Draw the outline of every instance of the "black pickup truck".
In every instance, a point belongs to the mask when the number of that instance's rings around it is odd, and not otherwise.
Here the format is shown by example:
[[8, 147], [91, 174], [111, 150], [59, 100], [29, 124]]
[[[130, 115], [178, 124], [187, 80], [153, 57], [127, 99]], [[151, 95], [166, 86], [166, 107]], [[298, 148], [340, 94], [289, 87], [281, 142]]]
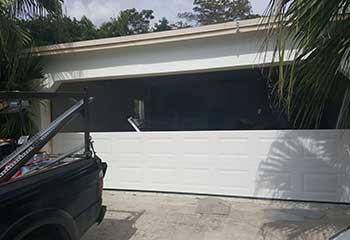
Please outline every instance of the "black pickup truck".
[[[102, 204], [103, 179], [106, 171], [107, 165], [103, 163], [93, 150], [88, 128], [88, 106], [91, 99], [84, 93], [8, 93], [0, 92], [0, 100], [36, 99], [50, 99], [68, 97], [76, 99], [76, 104], [51, 123], [48, 127], [31, 137], [14, 151], [0, 160], [0, 240], [78, 240], [94, 223], [99, 223], [103, 220], [106, 209]], [[62, 127], [70, 122], [77, 115], [82, 115], [85, 120], [84, 144], [76, 149], [62, 155], [57, 155], [39, 164], [21, 176], [14, 177], [33, 157]]]

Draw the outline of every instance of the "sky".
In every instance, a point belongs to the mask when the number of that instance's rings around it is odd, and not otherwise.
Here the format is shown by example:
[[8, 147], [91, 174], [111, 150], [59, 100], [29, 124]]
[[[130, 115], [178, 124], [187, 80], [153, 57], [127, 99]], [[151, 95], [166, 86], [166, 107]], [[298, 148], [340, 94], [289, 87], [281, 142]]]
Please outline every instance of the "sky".
[[[116, 17], [120, 11], [130, 8], [143, 9], [150, 9], [154, 10], [154, 15], [156, 19], [159, 19], [165, 17], [172, 22], [177, 22], [177, 13], [187, 11], [191, 11], [193, 6], [193, 0], [65, 0], [65, 4], [64, 8], [67, 15], [80, 19], [84, 15], [93, 21], [95, 25], [99, 25], [105, 21], [109, 20], [110, 17]], [[251, 2], [253, 13], [259, 14], [263, 13], [269, 1], [270, 0], [251, 0]]]

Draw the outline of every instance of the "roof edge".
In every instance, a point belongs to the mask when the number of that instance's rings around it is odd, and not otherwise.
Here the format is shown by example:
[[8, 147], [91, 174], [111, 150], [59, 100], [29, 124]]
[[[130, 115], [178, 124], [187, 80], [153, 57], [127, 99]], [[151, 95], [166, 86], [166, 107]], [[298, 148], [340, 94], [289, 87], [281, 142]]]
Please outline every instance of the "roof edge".
[[152, 33], [141, 34], [128, 36], [117, 37], [92, 40], [68, 43], [58, 44], [32, 48], [30, 51], [35, 56], [44, 56], [64, 54], [111, 49], [146, 45], [194, 39], [211, 37], [237, 33], [262, 30], [268, 28], [268, 24], [264, 17], [259, 18], [215, 24], [205, 26], [174, 30]]

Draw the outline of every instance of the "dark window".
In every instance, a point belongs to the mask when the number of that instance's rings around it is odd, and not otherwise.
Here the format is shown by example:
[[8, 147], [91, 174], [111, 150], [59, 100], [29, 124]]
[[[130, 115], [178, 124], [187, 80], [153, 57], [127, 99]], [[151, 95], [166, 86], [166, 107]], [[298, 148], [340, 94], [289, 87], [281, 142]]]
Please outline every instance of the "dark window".
[[[61, 85], [58, 91], [80, 91], [87, 87], [91, 94], [95, 96], [95, 100], [91, 107], [91, 123], [92, 131], [102, 132], [121, 131], [134, 131], [128, 121], [129, 116], [139, 120], [141, 130], [148, 131], [225, 130], [274, 129], [287, 129], [291, 127], [285, 115], [273, 107], [269, 95], [269, 85], [261, 69], [245, 69], [247, 70], [226, 71], [145, 78], [71, 83]], [[68, 106], [68, 102], [53, 102], [53, 116], [56, 116]], [[325, 119], [322, 128], [333, 128], [335, 119], [331, 117]], [[80, 121], [76, 120], [67, 131], [82, 131]]]

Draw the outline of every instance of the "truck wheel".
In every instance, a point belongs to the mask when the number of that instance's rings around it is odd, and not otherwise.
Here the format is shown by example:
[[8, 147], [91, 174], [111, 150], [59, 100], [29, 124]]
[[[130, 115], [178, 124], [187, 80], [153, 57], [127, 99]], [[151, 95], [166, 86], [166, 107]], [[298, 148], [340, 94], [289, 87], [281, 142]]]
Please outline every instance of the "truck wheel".
[[71, 239], [68, 235], [65, 230], [57, 226], [51, 225], [53, 226], [47, 226], [41, 227], [38, 229], [37, 229], [30, 233], [22, 239], [20, 240], [71, 240]]

